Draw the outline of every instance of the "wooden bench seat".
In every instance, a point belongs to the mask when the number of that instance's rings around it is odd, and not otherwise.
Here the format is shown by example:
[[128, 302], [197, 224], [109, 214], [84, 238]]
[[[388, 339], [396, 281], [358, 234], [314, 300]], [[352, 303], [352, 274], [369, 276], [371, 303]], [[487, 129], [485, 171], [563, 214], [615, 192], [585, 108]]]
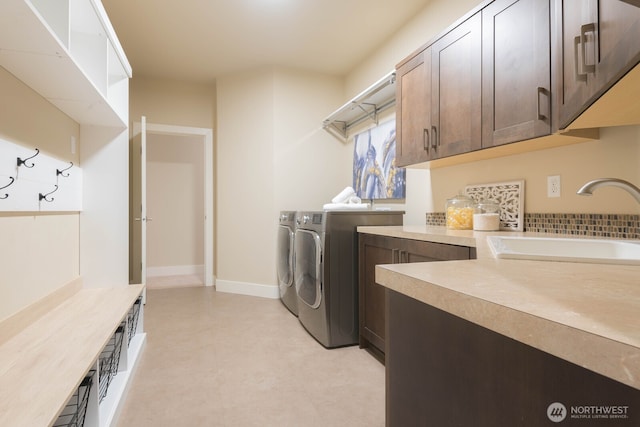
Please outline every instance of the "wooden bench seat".
[[80, 289], [44, 313], [40, 313], [36, 319], [9, 338], [0, 342], [0, 426], [47, 426], [54, 422], [87, 373], [94, 367], [103, 349], [117, 328], [123, 321], [143, 290], [142, 284], [118, 287], [97, 289]]

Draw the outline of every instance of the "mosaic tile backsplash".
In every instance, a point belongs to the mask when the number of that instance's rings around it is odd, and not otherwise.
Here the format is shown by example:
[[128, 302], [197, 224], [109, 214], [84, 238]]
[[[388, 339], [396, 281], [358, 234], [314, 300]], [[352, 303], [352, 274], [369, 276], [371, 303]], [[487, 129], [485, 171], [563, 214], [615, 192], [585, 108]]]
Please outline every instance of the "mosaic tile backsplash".
[[[581, 214], [537, 213], [524, 213], [524, 231], [557, 234], [563, 234], [624, 239], [640, 239], [640, 215], [622, 214]], [[446, 226], [446, 217], [445, 212], [426, 213], [426, 225], [435, 226]]]

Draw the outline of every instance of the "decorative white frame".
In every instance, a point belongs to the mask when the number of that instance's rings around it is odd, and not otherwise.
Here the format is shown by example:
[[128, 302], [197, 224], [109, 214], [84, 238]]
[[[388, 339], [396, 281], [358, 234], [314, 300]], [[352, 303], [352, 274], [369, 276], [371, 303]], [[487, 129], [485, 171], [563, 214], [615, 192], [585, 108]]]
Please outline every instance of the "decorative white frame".
[[524, 227], [524, 200], [525, 180], [518, 180], [508, 182], [481, 184], [469, 185], [465, 187], [465, 194], [473, 199], [476, 203], [482, 199], [491, 200], [496, 201], [500, 206], [500, 230], [509, 231], [523, 231]]

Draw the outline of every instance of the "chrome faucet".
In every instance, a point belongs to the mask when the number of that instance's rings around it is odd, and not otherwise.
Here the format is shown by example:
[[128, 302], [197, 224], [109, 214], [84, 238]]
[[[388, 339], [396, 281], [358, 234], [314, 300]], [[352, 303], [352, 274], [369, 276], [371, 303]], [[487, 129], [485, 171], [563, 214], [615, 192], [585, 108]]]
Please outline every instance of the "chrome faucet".
[[627, 181], [615, 178], [603, 178], [590, 181], [583, 185], [576, 193], [580, 195], [588, 196], [592, 195], [592, 191], [600, 187], [608, 186], [617, 187], [625, 190], [629, 193], [635, 198], [638, 203], [640, 203], [640, 188], [639, 188]]

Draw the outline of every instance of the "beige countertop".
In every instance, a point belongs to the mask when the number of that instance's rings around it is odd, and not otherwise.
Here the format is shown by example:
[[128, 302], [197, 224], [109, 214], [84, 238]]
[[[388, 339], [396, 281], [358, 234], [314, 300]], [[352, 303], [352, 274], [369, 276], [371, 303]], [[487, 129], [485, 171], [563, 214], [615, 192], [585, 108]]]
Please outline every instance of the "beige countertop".
[[498, 234], [533, 236], [540, 235], [535, 233], [451, 231], [443, 227], [415, 226], [395, 226], [391, 227], [359, 227], [358, 232], [476, 247], [477, 260], [385, 265], [376, 267], [376, 281], [384, 286], [482, 326], [633, 387], [640, 390], [640, 267], [636, 266], [580, 263], [495, 259], [486, 243], [486, 236]]

